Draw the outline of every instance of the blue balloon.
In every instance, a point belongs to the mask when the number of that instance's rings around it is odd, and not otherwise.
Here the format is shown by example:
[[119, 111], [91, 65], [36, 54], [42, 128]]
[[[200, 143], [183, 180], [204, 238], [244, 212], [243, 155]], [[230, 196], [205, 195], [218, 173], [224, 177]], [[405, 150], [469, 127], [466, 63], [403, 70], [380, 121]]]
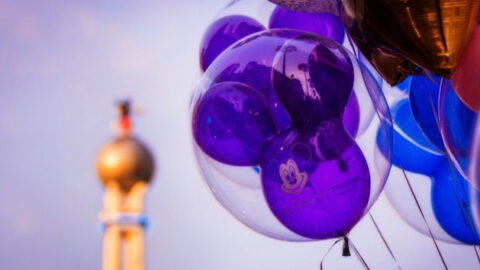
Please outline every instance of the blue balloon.
[[431, 177], [433, 182], [432, 189], [432, 197], [431, 199], [434, 212], [437, 219], [444, 230], [448, 232], [451, 236], [460, 241], [467, 244], [480, 244], [479, 236], [476, 232], [472, 212], [470, 205], [469, 185], [466, 179], [462, 177], [460, 173], [449, 162], [445, 157], [444, 160], [437, 170], [437, 173]]
[[404, 92], [408, 92], [410, 90], [413, 76], [409, 76], [401, 82], [396, 85], [396, 87], [400, 90]]
[[445, 152], [444, 144], [439, 129], [437, 120], [438, 118], [438, 99], [441, 81], [441, 78], [431, 74], [430, 77], [424, 76], [414, 76], [411, 83], [409, 96], [412, 112], [422, 132], [429, 141], [434, 145], [432, 150], [441, 152]]
[[[432, 150], [433, 145], [424, 137], [414, 119], [410, 105], [406, 98], [392, 108], [392, 116], [395, 126], [393, 140], [393, 151], [392, 164], [407, 171], [426, 175], [432, 179], [431, 200], [433, 210], [436, 218], [443, 229], [450, 235], [457, 240], [467, 244], [480, 244], [479, 236], [474, 228], [472, 212], [470, 206], [469, 184], [453, 166], [449, 162], [447, 156]], [[383, 153], [385, 139], [380, 131], [377, 135], [377, 143]]]

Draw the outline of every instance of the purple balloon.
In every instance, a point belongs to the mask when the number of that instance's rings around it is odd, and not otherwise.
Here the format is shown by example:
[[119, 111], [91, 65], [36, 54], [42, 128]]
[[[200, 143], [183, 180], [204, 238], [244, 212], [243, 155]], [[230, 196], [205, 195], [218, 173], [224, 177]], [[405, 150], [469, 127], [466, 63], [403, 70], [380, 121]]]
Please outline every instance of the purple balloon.
[[[262, 162], [262, 181], [265, 198], [275, 216], [288, 228], [294, 232], [305, 237], [316, 239], [324, 239], [342, 236], [348, 233], [363, 215], [366, 209], [370, 192], [370, 177], [367, 163], [360, 149], [349, 135], [344, 131], [339, 122], [324, 122], [323, 126], [318, 128], [316, 134], [304, 134], [293, 131], [275, 140], [267, 151]], [[330, 146], [335, 143], [335, 147]]]
[[274, 59], [279, 49], [290, 39], [303, 33], [287, 31], [280, 31], [276, 32], [264, 32], [261, 34], [250, 36], [243, 39], [220, 56], [218, 58], [213, 66], [204, 75], [216, 83], [228, 81], [240, 82], [248, 85], [261, 93], [267, 98], [269, 108], [272, 113], [276, 126], [278, 130], [284, 130], [291, 126], [291, 121], [290, 117], [278, 99], [272, 83], [272, 67]]
[[327, 37], [328, 38], [332, 39], [341, 44], [344, 41], [345, 31], [344, 25], [340, 17], [328, 12], [316, 13], [307, 13], [294, 11], [286, 9], [280, 6], [278, 6], [273, 12], [270, 18], [269, 27], [270, 29], [281, 28], [287, 28], [306, 31]]
[[361, 150], [346, 130], [343, 123], [343, 113], [352, 91], [353, 81], [353, 67], [348, 55], [343, 48], [330, 40], [322, 38], [312, 40], [305, 37], [299, 37], [285, 44], [276, 57], [273, 78], [278, 97], [292, 118], [293, 129], [285, 135], [278, 137], [271, 144], [261, 162], [263, 191], [267, 201], [275, 216], [288, 228], [296, 233], [309, 238], [324, 239], [345, 235], [358, 221], [363, 215], [368, 203], [370, 192], [370, 176], [367, 162]]
[[265, 28], [262, 24], [250, 17], [239, 15], [232, 15], [230, 16], [222, 17], [209, 26], [202, 39], [200, 47], [201, 48], [200, 55], [200, 63], [202, 71], [205, 71], [216, 58], [227, 48], [234, 43], [242, 38], [251, 34], [265, 30]]
[[218, 84], [207, 90], [201, 100], [196, 104], [193, 114], [192, 127], [194, 136], [196, 141], [203, 151], [213, 158], [221, 162], [233, 165], [246, 165], [253, 166], [258, 164], [267, 146], [268, 140], [276, 133], [275, 128], [268, 110], [266, 99], [257, 91], [244, 84], [232, 82], [227, 82]]
[[[360, 149], [353, 139], [359, 124], [359, 106], [356, 96], [352, 94], [353, 82], [353, 67], [347, 52], [334, 41], [317, 35], [288, 31], [273, 31], [250, 36], [239, 41], [220, 56], [204, 75], [208, 79], [207, 90], [199, 97], [193, 113], [193, 130], [196, 141], [205, 153], [221, 162], [232, 165], [260, 165], [262, 173], [262, 186], [267, 203], [278, 220], [293, 232], [308, 238], [323, 239], [346, 235], [366, 211], [370, 195], [370, 176], [367, 162]], [[280, 130], [278, 124], [279, 116], [288, 119], [288, 124]]]
[[278, 53], [274, 65], [273, 80], [278, 97], [291, 117], [295, 127], [302, 129], [314, 129], [327, 119], [341, 119], [353, 87], [353, 67], [346, 51], [334, 42], [325, 38], [321, 38], [322, 44], [317, 40], [311, 42], [310, 36], [296, 38], [285, 44]]

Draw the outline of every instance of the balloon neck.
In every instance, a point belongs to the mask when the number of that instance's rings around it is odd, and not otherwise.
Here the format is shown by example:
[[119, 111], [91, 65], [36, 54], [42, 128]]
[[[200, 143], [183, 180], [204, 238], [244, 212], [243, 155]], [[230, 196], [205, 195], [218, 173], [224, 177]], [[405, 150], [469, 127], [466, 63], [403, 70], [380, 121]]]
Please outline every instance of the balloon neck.
[[344, 241], [343, 246], [342, 256], [347, 257], [351, 256], [349, 244], [349, 240], [347, 236], [345, 236], [343, 237]]

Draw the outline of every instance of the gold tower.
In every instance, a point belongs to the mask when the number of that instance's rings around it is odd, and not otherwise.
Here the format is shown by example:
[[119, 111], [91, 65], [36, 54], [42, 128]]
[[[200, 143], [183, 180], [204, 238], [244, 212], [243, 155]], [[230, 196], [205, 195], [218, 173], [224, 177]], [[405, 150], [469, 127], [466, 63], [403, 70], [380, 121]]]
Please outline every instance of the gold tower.
[[97, 160], [97, 167], [98, 175], [105, 187], [105, 191], [103, 201], [105, 210], [99, 215], [105, 229], [103, 246], [103, 270], [141, 270], [145, 269], [144, 256], [144, 229], [148, 219], [143, 212], [143, 200], [154, 171], [154, 161], [151, 152], [141, 141], [131, 135], [130, 108], [128, 101], [120, 104], [119, 109], [120, 117], [119, 124], [121, 135], [110, 142], [100, 151]]

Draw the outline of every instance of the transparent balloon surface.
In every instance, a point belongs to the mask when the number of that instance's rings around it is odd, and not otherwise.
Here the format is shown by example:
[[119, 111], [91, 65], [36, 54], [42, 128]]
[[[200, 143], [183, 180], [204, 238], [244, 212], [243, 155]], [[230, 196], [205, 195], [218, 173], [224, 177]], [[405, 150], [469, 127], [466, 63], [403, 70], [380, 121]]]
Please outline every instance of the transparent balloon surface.
[[[393, 141], [392, 173], [385, 189], [387, 197], [400, 216], [411, 226], [429, 237], [428, 227], [430, 228], [434, 237], [440, 240], [454, 243], [475, 244], [479, 243], [478, 235], [473, 226], [473, 219], [470, 207], [469, 184], [452, 164], [447, 155], [439, 150], [429, 138], [427, 134], [434, 134], [439, 131], [437, 125], [429, 126], [415, 118], [414, 109], [415, 104], [421, 104], [417, 101], [412, 101], [412, 92], [409, 99], [406, 98], [392, 105], [391, 110], [394, 124]], [[437, 113], [427, 105], [422, 112], [422, 120], [428, 119]], [[417, 200], [425, 217], [428, 228], [416, 204], [415, 199]], [[429, 99], [428, 92], [423, 89], [426, 94], [425, 100]], [[431, 128], [436, 130], [427, 130], [429, 133], [424, 132], [426, 128]], [[381, 141], [381, 133], [376, 138]]]
[[[230, 46], [213, 61], [203, 75], [193, 97], [191, 110], [194, 145], [198, 163], [206, 182], [219, 202], [241, 222], [256, 231], [274, 238], [291, 241], [303, 241], [336, 237], [348, 232], [368, 210], [377, 199], [384, 185], [390, 169], [390, 152], [392, 134], [391, 121], [387, 104], [375, 78], [364, 65], [349, 52], [332, 40], [307, 32], [283, 29], [272, 29], [247, 36]], [[374, 138], [378, 129], [384, 134], [382, 144], [384, 155], [379, 155], [380, 150]], [[344, 214], [337, 219], [326, 219], [334, 210]], [[311, 229], [319, 224], [321, 218], [321, 223], [330, 223], [317, 230]], [[335, 205], [327, 201], [337, 200]]]
[[455, 166], [459, 170], [463, 177], [467, 178], [468, 173], [468, 169], [470, 149], [477, 114], [465, 105], [459, 98], [452, 87], [450, 80], [443, 78], [440, 89], [438, 103], [439, 122], [440, 130], [446, 150], [447, 150]]
[[[250, 34], [258, 33], [264, 29], [294, 29], [320, 35], [332, 39], [341, 44], [346, 48], [356, 53], [360, 60], [374, 76], [376, 81], [382, 86], [382, 78], [346, 36], [345, 29], [336, 9], [336, 5], [333, 5], [325, 0], [326, 5], [319, 5], [316, 9], [317, 13], [299, 12], [291, 11], [264, 0], [232, 0], [225, 8], [220, 11], [205, 32], [200, 47], [200, 67], [201, 65], [202, 74], [215, 58], [220, 54], [230, 45], [244, 37]], [[368, 127], [374, 116], [375, 112], [374, 108], [369, 106], [363, 106], [359, 108], [362, 112], [360, 115], [361, 119], [357, 126], [354, 122], [346, 123], [349, 129], [357, 129], [357, 134], [362, 134]], [[353, 95], [349, 102], [354, 103], [363, 102]], [[348, 115], [353, 106], [348, 106], [346, 114]]]
[[470, 159], [469, 166], [469, 179], [471, 183], [470, 187], [471, 205], [472, 210], [476, 228], [478, 233], [480, 230], [480, 118], [478, 118], [474, 129], [473, 139], [471, 145]]

